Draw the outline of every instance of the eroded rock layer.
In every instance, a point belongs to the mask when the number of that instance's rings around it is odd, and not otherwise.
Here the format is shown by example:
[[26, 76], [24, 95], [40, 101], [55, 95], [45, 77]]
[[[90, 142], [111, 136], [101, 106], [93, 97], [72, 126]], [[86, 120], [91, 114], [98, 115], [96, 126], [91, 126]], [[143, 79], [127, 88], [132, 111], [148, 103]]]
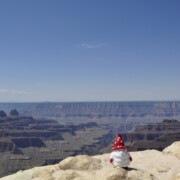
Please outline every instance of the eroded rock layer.
[[87, 154], [92, 155], [97, 154], [103, 145], [109, 144], [112, 139], [112, 134], [106, 129], [100, 127], [95, 122], [72, 124], [60, 124], [54, 120], [40, 119], [35, 119], [31, 117], [21, 116], [20, 117], [17, 113], [10, 116], [5, 116], [0, 118], [0, 176], [4, 176], [15, 172], [21, 169], [23, 170], [31, 168], [35, 166], [41, 166], [49, 164], [53, 164], [58, 162], [66, 157], [75, 155], [80, 154]]
[[174, 120], [170, 120], [166, 119], [162, 121], [162, 122], [154, 124], [144, 125], [139, 125], [134, 128], [135, 129], [129, 132], [123, 133], [123, 137], [125, 141], [127, 146], [129, 146], [130, 149], [134, 150], [138, 150], [153, 149], [162, 150], [166, 147], [170, 145], [172, 143], [180, 139], [180, 121]]
[[180, 101], [165, 101], [145, 102], [140, 102], [85, 102], [77, 103], [79, 102], [59, 103], [4, 103], [0, 103], [0, 109], [4, 110], [7, 114], [12, 109], [16, 109], [22, 114], [27, 116], [31, 116], [41, 118], [54, 118], [59, 121], [64, 122], [62, 121], [69, 122], [75, 121], [79, 122], [92, 121], [92, 119], [96, 119], [96, 123], [98, 121], [104, 123], [109, 123], [107, 122], [115, 123], [120, 120], [134, 121], [133, 122], [141, 120], [141, 122], [153, 122], [167, 118], [176, 118], [180, 117]]

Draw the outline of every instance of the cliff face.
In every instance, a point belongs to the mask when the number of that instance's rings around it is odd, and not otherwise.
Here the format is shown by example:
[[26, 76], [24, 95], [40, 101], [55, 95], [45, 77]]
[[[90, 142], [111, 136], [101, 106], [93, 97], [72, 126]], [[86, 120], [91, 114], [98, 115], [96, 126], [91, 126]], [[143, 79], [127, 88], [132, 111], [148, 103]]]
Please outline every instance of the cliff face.
[[167, 119], [163, 121], [163, 122], [151, 125], [140, 125], [135, 128], [134, 129], [134, 130], [129, 132], [123, 133], [123, 137], [127, 145], [135, 150], [155, 149], [161, 150], [175, 141], [179, 140], [180, 138], [180, 121], [174, 120], [167, 120]]
[[54, 118], [62, 122], [64, 121], [67, 122], [74, 121], [72, 122], [92, 121], [92, 119], [96, 119], [103, 123], [108, 123], [109, 119], [111, 119], [111, 123], [117, 120], [122, 120], [126, 119], [129, 121], [141, 120], [142, 121], [148, 121], [148, 123], [151, 119], [159, 121], [163, 118], [172, 118], [170, 117], [176, 118], [180, 117], [180, 101], [175, 101], [177, 102], [171, 101], [173, 102], [104, 102], [70, 103], [0, 103], [0, 108], [8, 112], [12, 109], [16, 109], [22, 114], [27, 116], [31, 116], [41, 118]]
[[112, 140], [112, 134], [107, 130], [98, 126], [95, 122], [72, 124], [60, 124], [54, 120], [40, 119], [35, 119], [31, 117], [21, 116], [17, 115], [0, 117], [0, 176], [11, 174], [21, 169], [26, 169], [31, 168], [35, 166], [39, 166], [56, 163], [61, 160], [68, 156], [76, 155], [85, 153], [90, 155], [97, 154], [102, 147], [107, 144]]
[[133, 160], [132, 162], [127, 170], [120, 168], [113, 168], [109, 161], [109, 154], [99, 155], [91, 157], [91, 156], [82, 155], [74, 157], [69, 157], [65, 159], [58, 164], [49, 166], [41, 167], [37, 167], [24, 171], [20, 171], [16, 174], [1, 178], [1, 180], [62, 180], [90, 180], [94, 179], [99, 180], [121, 180], [119, 179], [128, 180], [179, 180], [180, 176], [179, 172], [180, 166], [180, 160], [176, 154], [180, 152], [180, 142], [177, 142], [167, 148], [162, 152], [155, 150], [149, 150], [137, 152], [131, 152], [131, 157], [132, 155]]

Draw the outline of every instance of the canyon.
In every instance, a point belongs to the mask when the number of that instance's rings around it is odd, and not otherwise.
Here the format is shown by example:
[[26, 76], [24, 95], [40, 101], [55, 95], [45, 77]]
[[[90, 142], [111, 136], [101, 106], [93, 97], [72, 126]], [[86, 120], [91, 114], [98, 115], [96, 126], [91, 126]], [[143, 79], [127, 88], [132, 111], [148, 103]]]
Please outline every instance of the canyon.
[[11, 174], [21, 169], [27, 169], [31, 168], [35, 166], [41, 166], [56, 163], [68, 156], [73, 156], [79, 154], [87, 154], [94, 155], [98, 153], [101, 148], [108, 144], [109, 144], [112, 139], [113, 135], [109, 130], [102, 128], [95, 122], [84, 123], [74, 124], [61, 124], [54, 120], [40, 119], [36, 119], [32, 117], [23, 116], [17, 115], [10, 116], [0, 117], [0, 159], [1, 157], [0, 166], [0, 176]]
[[180, 119], [180, 101], [170, 101], [168, 102], [104, 102], [70, 103], [0, 103], [0, 177], [14, 173], [21, 169], [22, 170], [28, 169], [37, 166], [43, 166], [57, 163], [58, 162], [69, 156], [84, 155], [93, 155], [107, 153], [111, 152], [111, 149], [117, 132], [121, 132], [125, 141], [125, 144], [130, 151], [137, 151], [149, 149], [163, 150], [167, 146], [180, 139], [180, 122], [177, 120]]
[[86, 123], [84, 122], [94, 121], [100, 123], [106, 123], [104, 124], [110, 123], [116, 126], [116, 124], [120, 122], [143, 123], [151, 123], [162, 121], [162, 119], [170, 118], [177, 119], [180, 117], [180, 101], [135, 101], [133, 102], [63, 102], [55, 102], [33, 103], [0, 103], [0, 109], [8, 113], [13, 109], [17, 109], [20, 114], [26, 116], [32, 116], [35, 118], [39, 118], [54, 119], [60, 122], [81, 122]]
[[180, 121], [176, 120], [168, 119], [164, 119], [162, 122], [154, 124], [143, 125], [139, 125], [135, 127], [132, 131], [128, 132], [122, 134], [124, 140], [129, 149], [136, 150], [156, 149], [161, 151], [166, 147], [178, 140], [180, 140]]

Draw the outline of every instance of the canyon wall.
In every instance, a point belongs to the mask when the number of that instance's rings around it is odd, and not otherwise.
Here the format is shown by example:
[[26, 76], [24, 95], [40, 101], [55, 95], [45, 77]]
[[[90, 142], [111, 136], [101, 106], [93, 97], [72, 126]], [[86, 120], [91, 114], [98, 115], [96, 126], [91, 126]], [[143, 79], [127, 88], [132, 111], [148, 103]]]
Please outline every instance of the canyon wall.
[[110, 131], [106, 129], [101, 127], [95, 122], [72, 124], [60, 124], [54, 120], [40, 119], [36, 119], [32, 117], [15, 115], [2, 117], [0, 119], [0, 176], [8, 175], [17, 171], [21, 169], [26, 169], [31, 168], [35, 166], [40, 166], [57, 163], [68, 156], [73, 156], [79, 154], [86, 154], [93, 155], [99, 153], [100, 149], [111, 142], [113, 135]]
[[57, 120], [61, 122], [83, 122], [96, 120], [94, 121], [101, 123], [106, 123], [110, 122], [117, 123], [120, 121], [124, 121], [137, 122], [135, 121], [148, 122], [161, 121], [165, 118], [173, 118], [178, 119], [180, 116], [180, 101], [172, 101], [162, 102], [154, 101], [156, 102], [150, 101], [145, 102], [140, 102], [81, 102], [77, 103], [73, 102], [65, 103], [0, 103], [0, 111], [1, 109], [8, 113], [9, 113], [11, 109], [16, 109], [23, 115], [28, 116], [32, 116], [36, 118], [52, 118]]

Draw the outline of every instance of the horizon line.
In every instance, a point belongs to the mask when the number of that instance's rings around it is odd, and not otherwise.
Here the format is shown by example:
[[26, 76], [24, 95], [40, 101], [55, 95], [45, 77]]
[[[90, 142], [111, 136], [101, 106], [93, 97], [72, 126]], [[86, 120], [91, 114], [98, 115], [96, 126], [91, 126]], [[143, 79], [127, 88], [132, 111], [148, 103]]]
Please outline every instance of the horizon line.
[[180, 102], [180, 100], [115, 100], [117, 101], [113, 100], [105, 100], [103, 101], [25, 101], [17, 102], [19, 101], [14, 101], [0, 102], [0, 104], [3, 103], [96, 103], [100, 102], [98, 103], [109, 102]]

